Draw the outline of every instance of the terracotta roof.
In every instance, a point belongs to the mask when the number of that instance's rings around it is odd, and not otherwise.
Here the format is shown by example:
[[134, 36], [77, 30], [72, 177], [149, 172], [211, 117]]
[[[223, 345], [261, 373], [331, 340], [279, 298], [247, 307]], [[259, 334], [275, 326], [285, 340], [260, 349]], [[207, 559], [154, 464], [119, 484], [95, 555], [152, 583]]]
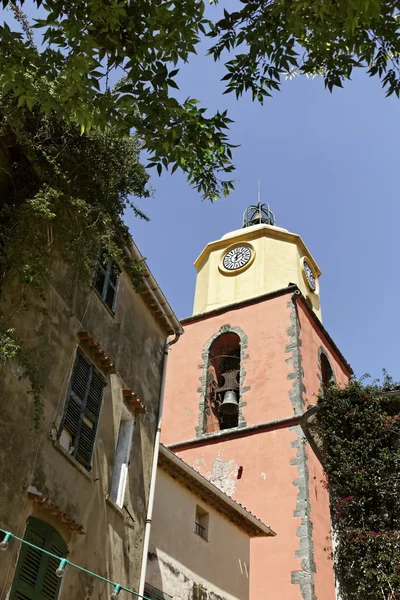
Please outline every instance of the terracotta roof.
[[233, 523], [244, 531], [251, 537], [257, 537], [276, 536], [275, 532], [244, 507], [219, 489], [184, 461], [160, 443], [160, 448], [158, 464], [160, 468], [167, 472], [185, 486], [191, 491], [226, 517]]
[[28, 487], [28, 496], [32, 501], [48, 511], [68, 527], [71, 531], [80, 535], [86, 535], [82, 525], [77, 523], [73, 518], [69, 517], [67, 513], [62, 511], [62, 509], [51, 501], [50, 497], [43, 495], [39, 491], [32, 487]]

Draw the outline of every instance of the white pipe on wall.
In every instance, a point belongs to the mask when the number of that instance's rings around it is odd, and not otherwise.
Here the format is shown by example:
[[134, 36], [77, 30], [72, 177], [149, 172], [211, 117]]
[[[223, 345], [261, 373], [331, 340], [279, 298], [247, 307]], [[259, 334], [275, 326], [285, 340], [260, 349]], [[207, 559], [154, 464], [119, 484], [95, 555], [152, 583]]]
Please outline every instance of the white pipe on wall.
[[162, 374], [160, 391], [159, 408], [156, 433], [154, 445], [152, 468], [148, 504], [144, 536], [142, 560], [139, 587], [138, 592], [139, 596], [143, 596], [144, 592], [147, 563], [147, 559], [150, 537], [153, 510], [156, 479], [161, 431], [162, 418], [164, 403], [164, 396], [168, 358], [170, 346], [178, 341], [181, 333], [177, 333], [174, 339], [166, 343], [164, 351], [163, 369]]

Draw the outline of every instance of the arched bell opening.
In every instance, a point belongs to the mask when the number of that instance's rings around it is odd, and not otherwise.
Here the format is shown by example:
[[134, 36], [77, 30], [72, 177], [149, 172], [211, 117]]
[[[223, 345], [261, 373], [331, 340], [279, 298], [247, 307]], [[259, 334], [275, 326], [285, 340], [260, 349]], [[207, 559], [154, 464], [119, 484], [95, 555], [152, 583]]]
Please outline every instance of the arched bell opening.
[[326, 352], [323, 348], [320, 348], [319, 353], [320, 378], [321, 384], [320, 395], [319, 393], [320, 398], [324, 398], [324, 392], [329, 385], [336, 382], [335, 374], [330, 360]]
[[204, 416], [204, 433], [208, 433], [238, 427], [239, 419], [240, 385], [241, 351], [240, 338], [238, 334], [230, 331], [221, 334], [210, 345], [208, 356], [207, 381]]

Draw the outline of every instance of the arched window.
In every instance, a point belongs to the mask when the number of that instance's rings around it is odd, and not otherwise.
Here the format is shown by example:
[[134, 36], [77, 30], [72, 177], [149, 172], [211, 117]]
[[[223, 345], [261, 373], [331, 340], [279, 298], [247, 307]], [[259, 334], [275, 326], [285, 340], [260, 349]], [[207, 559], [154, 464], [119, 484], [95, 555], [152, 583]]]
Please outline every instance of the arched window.
[[329, 359], [325, 352], [321, 350], [320, 355], [320, 360], [321, 376], [322, 384], [323, 388], [327, 387], [330, 384], [335, 381], [335, 376]]
[[239, 415], [240, 387], [239, 383], [241, 360], [240, 338], [238, 334], [228, 331], [218, 336], [210, 346], [208, 356], [207, 381], [203, 432], [208, 433], [225, 429], [238, 427]]
[[[56, 558], [48, 555], [38, 549], [26, 544], [22, 544], [9, 600], [25, 599], [30, 600], [45, 598], [49, 600], [54, 600], [58, 598], [61, 580], [55, 573], [61, 561]], [[65, 557], [67, 553], [67, 545], [57, 531], [47, 523], [33, 517], [29, 517], [24, 537], [26, 541], [61, 558]]]

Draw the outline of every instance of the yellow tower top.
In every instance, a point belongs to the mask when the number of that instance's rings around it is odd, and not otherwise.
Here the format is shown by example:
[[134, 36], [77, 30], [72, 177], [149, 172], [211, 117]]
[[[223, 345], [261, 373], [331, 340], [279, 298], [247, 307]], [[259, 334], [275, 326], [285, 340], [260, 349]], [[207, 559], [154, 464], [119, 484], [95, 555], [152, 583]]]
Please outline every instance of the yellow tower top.
[[194, 263], [198, 272], [197, 277], [193, 315], [199, 314], [252, 298], [287, 287], [290, 283], [297, 285], [321, 321], [321, 312], [318, 281], [321, 271], [300, 236], [275, 225], [274, 217], [267, 205], [260, 204], [250, 207], [245, 212], [243, 228], [224, 235], [220, 240], [209, 243]]

